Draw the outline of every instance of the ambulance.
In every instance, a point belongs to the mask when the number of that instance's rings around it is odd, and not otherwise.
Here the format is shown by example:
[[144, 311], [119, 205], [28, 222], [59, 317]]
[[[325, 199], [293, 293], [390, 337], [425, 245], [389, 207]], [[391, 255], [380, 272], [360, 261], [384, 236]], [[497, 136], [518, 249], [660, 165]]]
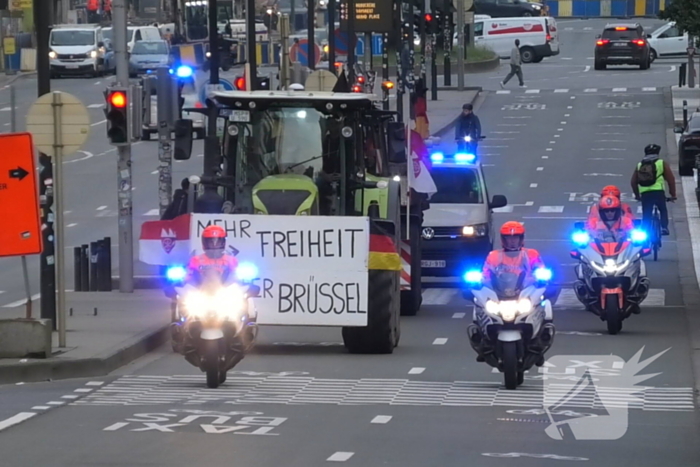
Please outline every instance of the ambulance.
[[499, 18], [479, 19], [474, 21], [474, 37], [476, 46], [488, 48], [497, 54], [500, 58], [509, 59], [515, 40], [519, 38], [522, 63], [539, 63], [546, 57], [555, 56], [560, 53], [557, 22], [553, 17], [517, 17], [515, 18]]

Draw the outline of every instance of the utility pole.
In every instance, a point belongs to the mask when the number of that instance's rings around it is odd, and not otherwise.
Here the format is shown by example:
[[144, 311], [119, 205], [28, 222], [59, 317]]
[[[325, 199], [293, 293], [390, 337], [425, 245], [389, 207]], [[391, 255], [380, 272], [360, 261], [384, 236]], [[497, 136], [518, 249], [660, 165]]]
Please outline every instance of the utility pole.
[[[133, 256], [132, 197], [131, 142], [123, 146], [117, 146], [118, 156], [118, 210], [119, 282], [120, 293], [132, 293], [134, 289], [133, 280], [134, 273]], [[114, 0], [112, 4], [112, 12], [117, 84], [125, 87], [129, 86], [129, 62], [127, 52], [127, 0]]]
[[295, 30], [296, 15], [295, 0], [291, 0], [290, 11], [290, 31], [292, 32], [296, 31]]
[[280, 88], [285, 90], [289, 89], [290, 80], [289, 59], [289, 47], [288, 42], [290, 31], [290, 25], [289, 16], [286, 14], [282, 14], [280, 20], [279, 26], [281, 43], [282, 60], [280, 66]]
[[695, 38], [689, 34], [688, 39], [687, 54], [688, 58], [687, 73], [687, 82], [689, 88], [695, 88], [695, 67], [694, 62], [695, 42]]
[[[56, 286], [55, 253], [54, 214], [51, 208], [54, 201], [53, 174], [53, 163], [51, 158], [43, 153], [39, 153], [40, 171], [40, 202], [42, 210], [42, 230], [43, 250], [40, 256], [40, 280], [41, 306], [40, 315], [42, 319], [48, 319], [52, 320], [53, 331], [57, 329], [56, 309]], [[37, 68], [38, 98], [50, 92], [49, 39], [49, 30], [50, 20], [49, 16], [43, 9], [42, 3], [38, 1], [33, 1], [33, 11], [37, 43]]]
[[174, 115], [176, 109], [172, 109], [171, 88], [173, 85], [168, 67], [158, 67], [157, 72], [156, 90], [157, 100], [158, 149], [158, 184], [159, 208], [161, 218], [169, 206], [172, 199], [172, 157], [173, 153], [171, 135], [173, 125]]
[[308, 68], [311, 70], [315, 70], [315, 59], [316, 61], [315, 52], [315, 8], [316, 0], [307, 0], [307, 37], [308, 45], [307, 43], [308, 51]]
[[335, 59], [336, 55], [335, 48], [335, 20], [336, 0], [329, 0], [328, 5], [328, 44], [329, 48], [328, 57], [329, 67], [329, 71], [335, 75], [338, 73], [335, 66]]
[[256, 90], [257, 84], [257, 66], [256, 43], [255, 3], [255, 0], [247, 0], [246, 5], [246, 31], [247, 53], [247, 75], [245, 81], [246, 81], [248, 90]]
[[464, 32], [465, 28], [465, 8], [464, 0], [457, 0], [457, 23], [458, 45], [457, 69], [458, 87], [458, 91], [464, 91], [464, 71], [465, 65], [464, 61], [465, 49], [465, 36]]
[[426, 74], [426, 17], [425, 17], [430, 7], [429, 4], [429, 0], [424, 0], [420, 4], [419, 34], [420, 36], [420, 51], [421, 55], [420, 70], [420, 75], [425, 82]]
[[218, 13], [217, 8], [218, 1], [208, 1], [208, 22], [210, 58], [210, 84], [214, 85], [219, 84], [219, 68], [220, 64], [219, 45], [218, 37], [217, 18]]
[[448, 87], [451, 86], [451, 60], [450, 58], [453, 38], [452, 29], [452, 17], [451, 10], [452, 4], [451, 0], [444, 0], [443, 9], [444, 13], [443, 18], [442, 32], [443, 36], [443, 76], [444, 86]]
[[348, 18], [347, 22], [348, 26], [348, 51], [347, 62], [349, 77], [348, 75], [348, 80], [351, 86], [355, 83], [355, 50], [357, 43], [357, 39], [355, 31], [355, 20], [356, 16], [355, 5], [355, 0], [347, 0], [348, 6]]

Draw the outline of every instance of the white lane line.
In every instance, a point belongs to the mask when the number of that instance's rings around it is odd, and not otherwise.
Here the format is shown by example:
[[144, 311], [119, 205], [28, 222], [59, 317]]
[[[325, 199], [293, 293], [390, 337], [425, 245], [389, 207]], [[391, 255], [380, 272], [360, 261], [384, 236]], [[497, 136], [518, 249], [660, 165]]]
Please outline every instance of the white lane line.
[[[698, 234], [700, 231], [700, 211], [695, 200], [695, 191], [696, 183], [692, 177], [680, 177], [682, 181], [682, 187], [685, 204], [685, 210], [690, 229], [691, 243], [692, 253], [694, 262], [696, 278], [700, 285], [700, 243], [698, 240]], [[676, 140], [679, 140], [680, 135], [676, 135]]]
[[74, 392], [83, 393], [88, 393], [93, 391], [93, 389], [91, 388], [77, 388], [79, 389], [75, 389]]
[[465, 317], [466, 315], [466, 313], [454, 313], [452, 317], [454, 319], [461, 319]]
[[353, 452], [336, 452], [327, 459], [327, 461], [336, 462], [344, 462], [350, 459], [354, 454]]
[[540, 206], [538, 210], [539, 213], [559, 213], [563, 212], [564, 208], [564, 206]]
[[87, 383], [86, 382], [86, 386], [101, 386], [105, 383], [101, 381], [91, 381]]
[[498, 90], [497, 89], [496, 94], [509, 94], [512, 92], [509, 90]]
[[553, 151], [553, 149], [551, 148], [546, 148], [546, 151]]
[[421, 367], [414, 367], [409, 370], [408, 374], [422, 374], [425, 370], [425, 368]]
[[676, 66], [671, 66], [671, 70], [670, 68], [669, 72], [674, 72], [676, 70]]
[[102, 120], [91, 124], [92, 127], [96, 126], [106, 123], [107, 120], [105, 119], [106, 120]]
[[526, 92], [524, 93], [528, 94], [536, 94], [540, 93], [540, 90], [538, 89], [532, 89], [524, 91]]
[[66, 227], [71, 228], [69, 227], [73, 227], [79, 224], [75, 223], [71, 223], [66, 226]]
[[102, 430], [104, 431], [115, 431], [120, 429], [129, 424], [128, 422], [118, 422], [114, 424], [107, 427]]
[[160, 212], [159, 209], [151, 209], [144, 214], [144, 216], [159, 216]]
[[556, 89], [555, 88], [554, 93], [565, 93], [569, 92], [569, 89]]
[[97, 81], [93, 84], [96, 86], [102, 83], [101, 79], [100, 81]]
[[653, 92], [651, 91], [656, 91], [657, 88], [655, 87], [644, 87], [643, 86], [642, 91]]
[[[3, 308], [14, 308], [23, 305], [27, 302], [26, 298], [4, 305]], [[30, 297], [32, 301], [39, 299], [41, 295], [39, 294], [35, 294]]]
[[6, 293], [5, 292], [5, 291], [0, 290], [0, 294]]
[[559, 123], [564, 125], [568, 123], [565, 121], [562, 121]]
[[80, 396], [74, 395], [65, 395], [60, 397], [63, 399], [76, 399]]
[[524, 206], [533, 206], [534, 204], [534, 202], [532, 201], [526, 201], [528, 202], [524, 203]]
[[555, 141], [550, 141], [549, 144], [554, 144], [557, 142]]
[[544, 167], [537, 167], [537, 169], [535, 170], [539, 171], [543, 171], [544, 169]]
[[592, 66], [587, 65], [589, 66], [585, 66], [584, 72], [586, 72], [590, 71], [591, 67]]
[[46, 403], [48, 405], [52, 405], [54, 406], [66, 404], [65, 403], [64, 401], [51, 401]]
[[530, 186], [530, 188], [537, 188], [538, 184], [536, 183], [531, 183]]
[[449, 338], [437, 338], [433, 341], [433, 345], [444, 345], [447, 343], [448, 339]]
[[498, 213], [508, 213], [513, 212], [513, 207], [512, 205], [508, 205], [503, 207], [493, 209], [493, 212]]
[[99, 108], [104, 107], [104, 104], [90, 104], [92, 105], [88, 105], [87, 108]]
[[557, 131], [561, 131], [559, 132], [563, 131], [563, 128], [558, 128]]
[[21, 412], [13, 416], [0, 422], [0, 431], [4, 430], [12, 426], [16, 425], [25, 421], [37, 415], [37, 413], [31, 412]]
[[101, 206], [95, 209], [98, 211], [101, 211], [107, 209], [107, 206], [103, 205], [104, 206]]
[[613, 87], [612, 92], [626, 92], [627, 90], [627, 88], [614, 88]]
[[158, 170], [155, 170], [150, 173], [153, 175], [154, 175], [158, 174]]
[[562, 136], [560, 135], [554, 135], [554, 138], [558, 138]]
[[595, 88], [587, 88], [589, 89], [584, 89], [584, 92], [587, 93], [592, 93], [597, 92], [597, 89]]
[[46, 406], [35, 406], [30, 409], [32, 410], [47, 410], [51, 408], [52, 407]]
[[573, 106], [567, 106], [567, 109], [573, 109]]
[[376, 424], [385, 424], [389, 422], [392, 418], [392, 416], [383, 415], [379, 415], [374, 417], [371, 421], [371, 423]]
[[541, 159], [549, 159], [549, 156], [545, 155], [541, 157], [543, 158]]

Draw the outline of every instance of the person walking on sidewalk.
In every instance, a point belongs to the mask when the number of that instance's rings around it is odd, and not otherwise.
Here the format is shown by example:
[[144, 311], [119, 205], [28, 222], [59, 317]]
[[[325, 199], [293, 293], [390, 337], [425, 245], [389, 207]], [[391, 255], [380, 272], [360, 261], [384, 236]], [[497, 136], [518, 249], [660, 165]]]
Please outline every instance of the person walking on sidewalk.
[[519, 82], [520, 87], [524, 88], [526, 87], [523, 80], [522, 67], [522, 61], [520, 52], [519, 47], [520, 43], [519, 39], [515, 39], [514, 46], [511, 51], [510, 62], [511, 71], [506, 77], [500, 84], [503, 89], [510, 79], [515, 75], [517, 75]]

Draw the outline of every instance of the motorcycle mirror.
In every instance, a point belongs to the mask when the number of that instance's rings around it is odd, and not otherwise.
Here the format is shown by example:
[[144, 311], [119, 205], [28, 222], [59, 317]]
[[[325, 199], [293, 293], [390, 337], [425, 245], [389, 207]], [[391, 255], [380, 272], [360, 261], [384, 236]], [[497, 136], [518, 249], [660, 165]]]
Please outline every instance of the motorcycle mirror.
[[585, 223], [582, 221], [578, 221], [574, 223], [574, 228], [577, 230], [584, 230]]
[[468, 301], [472, 301], [474, 300], [474, 296], [472, 290], [470, 289], [465, 289], [462, 291], [462, 295], [464, 299]]
[[247, 292], [250, 297], [259, 297], [260, 293], [260, 287], [252, 284], [248, 286], [248, 290]]
[[570, 252], [570, 256], [574, 259], [580, 259], [580, 254], [579, 252], [574, 250]]

